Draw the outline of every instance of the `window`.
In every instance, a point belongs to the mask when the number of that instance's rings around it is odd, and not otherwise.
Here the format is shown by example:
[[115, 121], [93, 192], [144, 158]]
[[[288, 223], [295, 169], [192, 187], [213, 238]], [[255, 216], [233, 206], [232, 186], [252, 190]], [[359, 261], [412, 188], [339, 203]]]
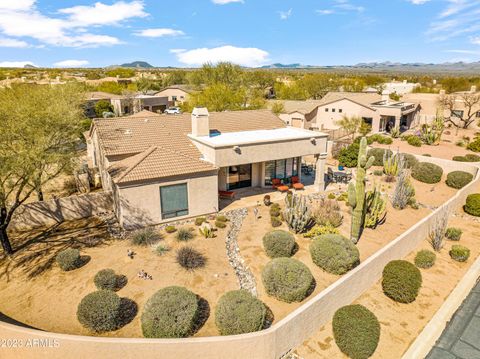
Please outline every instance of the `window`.
[[343, 111], [343, 109], [339, 109], [339, 113], [342, 113]]
[[454, 116], [459, 118], [463, 118], [464, 111], [462, 110], [452, 110], [451, 113], [452, 111], [452, 116]]
[[480, 112], [479, 110], [476, 114], [476, 117], [479, 118], [480, 118]]
[[335, 108], [332, 108], [332, 112], [335, 112]]
[[298, 158], [297, 157], [293, 158], [285, 159], [273, 161], [269, 161], [265, 163], [265, 185], [271, 185], [273, 177], [274, 178], [280, 179], [287, 183], [290, 181], [290, 177], [298, 175]]
[[325, 112], [328, 112], [330, 110], [327, 108], [325, 108]]
[[160, 187], [160, 193], [161, 207], [162, 219], [166, 219], [171, 218], [188, 215], [188, 192], [187, 183], [182, 184], [166, 186]]
[[172, 101], [175, 102], [177, 101], [177, 96], [172, 96]]
[[227, 190], [238, 189], [240, 188], [251, 187], [252, 183], [251, 181], [252, 167], [251, 163], [250, 164], [242, 165], [232, 166], [228, 167], [227, 184]]

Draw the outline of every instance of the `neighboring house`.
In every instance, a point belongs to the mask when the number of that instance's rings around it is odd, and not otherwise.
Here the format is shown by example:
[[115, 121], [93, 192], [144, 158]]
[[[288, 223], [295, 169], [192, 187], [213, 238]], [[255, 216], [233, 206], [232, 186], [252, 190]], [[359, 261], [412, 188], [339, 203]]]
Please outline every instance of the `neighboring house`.
[[383, 89], [391, 93], [395, 93], [398, 95], [402, 95], [413, 92], [415, 88], [420, 86], [420, 84], [416, 83], [410, 83], [406, 81], [408, 80], [404, 80], [401, 82], [396, 81], [385, 83], [383, 85]]
[[176, 106], [185, 102], [188, 101], [189, 94], [193, 91], [188, 86], [180, 85], [175, 85], [173, 86], [167, 87], [158, 92], [155, 93], [155, 96], [168, 97], [168, 106]]
[[176, 116], [160, 115], [145, 111], [127, 117], [95, 119], [87, 137], [88, 153], [93, 166], [98, 169], [104, 190], [113, 192], [116, 216], [124, 227], [131, 228], [214, 213], [219, 210], [219, 191], [235, 191], [240, 188], [257, 187], [271, 188], [272, 179], [277, 178], [288, 182], [293, 175], [301, 176], [301, 157], [314, 155], [316, 159], [315, 189], [324, 190], [324, 178], [327, 143], [327, 134], [286, 126], [280, 119], [268, 110], [262, 110], [210, 113], [204, 108], [195, 108], [192, 114], [183, 114]]
[[402, 100], [406, 102], [417, 103], [419, 106], [417, 115], [415, 121], [415, 126], [431, 123], [436, 117], [440, 107], [440, 94], [424, 93], [410, 93], [402, 96]]
[[131, 96], [122, 96], [119, 98], [112, 99], [111, 102], [116, 116], [122, 116], [132, 114], [139, 112], [143, 110], [147, 110], [156, 113], [162, 113], [168, 106], [168, 101], [167, 97], [162, 97], [154, 95], [135, 94]]
[[87, 92], [86, 96], [85, 111], [85, 115], [89, 118], [93, 118], [98, 117], [95, 111], [95, 106], [98, 102], [103, 100], [108, 102], [112, 105], [112, 100], [117, 99], [121, 99], [122, 97], [121, 95], [117, 95], [104, 92], [94, 91], [96, 92]]

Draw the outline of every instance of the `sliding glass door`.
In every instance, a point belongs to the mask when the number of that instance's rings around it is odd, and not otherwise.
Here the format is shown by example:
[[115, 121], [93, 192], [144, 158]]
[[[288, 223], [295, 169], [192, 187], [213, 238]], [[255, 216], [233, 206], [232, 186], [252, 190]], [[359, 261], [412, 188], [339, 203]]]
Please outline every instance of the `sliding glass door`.
[[243, 165], [233, 166], [228, 167], [227, 182], [227, 190], [229, 190], [247, 187], [252, 187], [252, 165], [250, 164]]
[[272, 179], [279, 179], [283, 181], [283, 183], [289, 183], [292, 176], [298, 176], [298, 164], [299, 158], [295, 157], [296, 158], [291, 158], [273, 161], [269, 161], [265, 162], [265, 185], [272, 185]]

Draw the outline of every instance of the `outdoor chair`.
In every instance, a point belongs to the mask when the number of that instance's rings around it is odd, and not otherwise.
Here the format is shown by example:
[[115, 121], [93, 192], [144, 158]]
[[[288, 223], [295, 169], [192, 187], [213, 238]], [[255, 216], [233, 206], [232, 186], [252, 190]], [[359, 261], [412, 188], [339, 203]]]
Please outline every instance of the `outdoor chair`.
[[301, 183], [299, 177], [297, 176], [292, 176], [291, 179], [292, 187], [296, 190], [303, 190], [304, 188], [304, 184]]
[[271, 180], [272, 184], [272, 187], [275, 189], [279, 188], [277, 187], [284, 185], [280, 182], [282, 181], [279, 179], [274, 178], [274, 179]]

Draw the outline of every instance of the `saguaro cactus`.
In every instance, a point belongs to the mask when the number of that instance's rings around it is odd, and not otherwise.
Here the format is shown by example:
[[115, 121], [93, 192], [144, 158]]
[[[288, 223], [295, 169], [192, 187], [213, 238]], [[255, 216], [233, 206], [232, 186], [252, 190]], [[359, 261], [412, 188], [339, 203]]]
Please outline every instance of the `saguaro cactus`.
[[361, 235], [364, 223], [366, 211], [365, 200], [366, 195], [365, 190], [365, 182], [366, 172], [372, 165], [375, 159], [373, 156], [367, 159], [367, 141], [365, 137], [363, 137], [360, 142], [356, 178], [355, 184], [351, 181], [348, 187], [348, 200], [349, 204], [352, 208], [351, 241], [355, 244], [357, 243]]

